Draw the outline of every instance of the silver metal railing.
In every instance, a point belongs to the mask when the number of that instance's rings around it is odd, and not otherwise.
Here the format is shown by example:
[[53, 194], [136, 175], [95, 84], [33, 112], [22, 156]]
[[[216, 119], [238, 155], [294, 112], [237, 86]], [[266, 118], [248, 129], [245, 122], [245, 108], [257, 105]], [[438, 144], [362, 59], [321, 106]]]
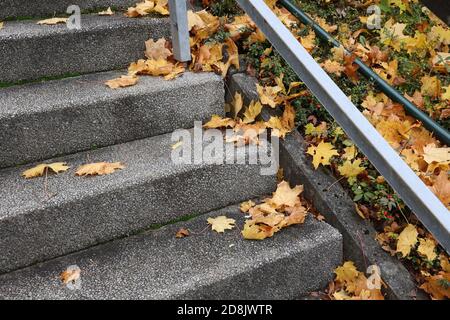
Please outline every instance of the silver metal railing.
[[263, 0], [237, 0], [242, 9], [248, 14], [265, 35], [270, 42], [327, 110], [377, 169], [382, 174], [392, 187], [443, 247], [450, 254], [450, 212], [391, 147], [380, 134], [362, 114], [290, 32], [266, 4]]
[[[377, 169], [382, 174], [392, 187], [443, 247], [450, 254], [450, 212], [391, 147], [372, 125], [297, 40], [265, 3], [263, 0], [237, 0], [242, 9], [248, 14], [265, 35], [270, 42], [327, 110]], [[174, 53], [176, 59], [180, 61], [187, 61], [191, 60], [189, 41], [186, 0], [169, 0]]]
[[188, 23], [187, 12], [187, 4], [186, 0], [169, 0], [170, 21], [171, 27], [172, 41], [174, 56], [176, 60], [183, 62], [190, 61], [191, 59], [191, 55], [189, 37]]

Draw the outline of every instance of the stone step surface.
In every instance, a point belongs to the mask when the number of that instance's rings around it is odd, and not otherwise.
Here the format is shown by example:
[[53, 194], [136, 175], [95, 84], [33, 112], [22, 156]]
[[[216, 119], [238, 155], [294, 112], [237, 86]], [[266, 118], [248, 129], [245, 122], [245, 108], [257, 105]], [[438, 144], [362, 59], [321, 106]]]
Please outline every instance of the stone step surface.
[[2, 0], [0, 3], [0, 19], [10, 18], [37, 17], [45, 17], [52, 16], [55, 14], [62, 14], [66, 13], [68, 7], [72, 5], [76, 5], [80, 7], [81, 12], [101, 10], [110, 7], [120, 9], [125, 9], [136, 4], [140, 0], [41, 0], [37, 1], [33, 0]]
[[[199, 164], [177, 164], [172, 161], [171, 152], [179, 153], [188, 147], [189, 141], [183, 141], [183, 148], [172, 150], [172, 146], [175, 142], [171, 134], [167, 134], [50, 160], [45, 163], [66, 162], [72, 167], [68, 172], [27, 180], [21, 176], [22, 172], [35, 165], [0, 170], [0, 262], [0, 274], [38, 262], [43, 261], [107, 241], [128, 235], [157, 224], [161, 224], [189, 215], [203, 213], [234, 203], [273, 192], [276, 185], [275, 176], [261, 175], [261, 164], [245, 164], [244, 157], [257, 157], [257, 150], [243, 147], [227, 149], [226, 159], [230, 159], [237, 152], [235, 164], [215, 164], [203, 161]], [[109, 175], [90, 177], [77, 177], [74, 172], [82, 164], [101, 161], [122, 162], [126, 168]]]
[[[342, 261], [342, 237], [336, 230], [324, 222], [320, 222], [309, 216], [303, 225], [293, 226], [282, 230], [272, 238], [261, 241], [244, 240], [240, 233], [244, 223], [244, 216], [235, 205], [183, 222], [112, 242], [11, 273], [0, 276], [0, 299], [259, 299], [293, 299], [308, 295], [310, 292], [324, 289], [333, 276], [333, 271]], [[207, 223], [207, 217], [225, 215], [236, 220], [236, 228], [219, 234], [211, 230]], [[81, 269], [81, 285], [72, 291], [59, 281], [59, 274], [70, 266], [76, 266]], [[175, 233], [182, 227], [191, 230], [191, 236], [180, 239], [175, 238]]]
[[69, 29], [66, 24], [50, 25], [38, 25], [36, 20], [27, 20], [6, 22], [0, 32], [0, 83], [12, 83], [37, 79], [44, 77], [55, 77], [67, 75], [113, 70], [127, 67], [129, 63], [144, 56], [145, 41], [151, 38], [158, 39], [162, 37], [170, 38], [169, 18], [146, 17], [137, 19], [126, 17], [122, 15], [107, 16], [89, 15], [81, 15], [81, 29]]
[[0, 168], [42, 160], [86, 150], [135, 140], [170, 132], [179, 128], [192, 128], [195, 121], [205, 121], [215, 114], [224, 115], [224, 89], [222, 79], [211, 73], [186, 73], [174, 80], [166, 81], [158, 77], [141, 76], [135, 86], [113, 90], [105, 86], [105, 81], [119, 77], [123, 72], [104, 72], [61, 80], [49, 81], [0, 89]]

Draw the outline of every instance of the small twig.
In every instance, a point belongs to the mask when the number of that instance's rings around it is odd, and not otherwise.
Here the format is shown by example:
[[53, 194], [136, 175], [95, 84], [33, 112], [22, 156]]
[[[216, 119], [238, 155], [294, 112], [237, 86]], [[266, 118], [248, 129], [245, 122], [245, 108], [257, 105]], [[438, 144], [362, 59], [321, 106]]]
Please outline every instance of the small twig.
[[409, 225], [410, 224], [409, 221], [401, 208], [397, 200], [394, 198], [395, 201], [397, 205], [397, 207], [401, 213], [403, 217], [406, 221]]
[[329, 191], [331, 188], [332, 187], [339, 182], [345, 178], [345, 176], [342, 176], [342, 177], [333, 182], [331, 185], [324, 189], [324, 191]]

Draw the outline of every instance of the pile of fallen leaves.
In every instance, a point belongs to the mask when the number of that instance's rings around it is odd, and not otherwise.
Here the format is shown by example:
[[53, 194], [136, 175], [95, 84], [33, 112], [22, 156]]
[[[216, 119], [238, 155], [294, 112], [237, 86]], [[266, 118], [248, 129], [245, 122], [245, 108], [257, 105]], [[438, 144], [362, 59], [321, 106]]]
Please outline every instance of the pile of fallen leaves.
[[384, 297], [381, 291], [382, 281], [380, 275], [375, 272], [371, 276], [376, 278], [372, 282], [362, 272], [358, 271], [353, 262], [348, 261], [335, 270], [336, 278], [329, 286], [328, 291], [330, 298], [337, 300], [384, 300]]
[[307, 213], [307, 209], [302, 204], [299, 196], [303, 190], [303, 186], [290, 187], [288, 182], [282, 181], [278, 186], [272, 197], [264, 200], [263, 203], [257, 205], [251, 201], [241, 204], [241, 211], [249, 214], [249, 218], [246, 222], [242, 233], [245, 239], [258, 240], [262, 240], [266, 238], [271, 237], [282, 229], [291, 225], [304, 223]]

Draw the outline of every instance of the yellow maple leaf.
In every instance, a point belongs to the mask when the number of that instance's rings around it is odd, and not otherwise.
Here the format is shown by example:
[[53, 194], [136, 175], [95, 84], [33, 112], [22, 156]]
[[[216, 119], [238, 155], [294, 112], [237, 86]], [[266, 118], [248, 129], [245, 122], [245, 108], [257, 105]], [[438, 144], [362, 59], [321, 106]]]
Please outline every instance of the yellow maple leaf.
[[329, 73], [332, 73], [338, 75], [336, 76], [341, 76], [342, 72], [344, 72], [345, 68], [342, 64], [336, 61], [328, 60], [325, 61], [325, 62], [320, 65]]
[[299, 196], [303, 190], [303, 185], [298, 185], [293, 188], [290, 187], [288, 182], [283, 181], [278, 184], [276, 191], [274, 193], [272, 199], [268, 202], [273, 205], [275, 209], [281, 208], [284, 206], [293, 207], [300, 204], [300, 200]]
[[351, 178], [355, 177], [361, 173], [365, 170], [365, 167], [361, 167], [361, 159], [357, 159], [352, 162], [348, 160], [346, 161], [340, 166], [338, 168], [339, 173], [343, 176], [348, 177], [346, 178]]
[[233, 128], [234, 127], [236, 123], [233, 119], [229, 118], [222, 118], [221, 116], [217, 115], [213, 115], [210, 121], [203, 125], [203, 128], [207, 129], [224, 128], [229, 127]]
[[0, 28], [1, 30], [4, 26], [4, 22], [0, 21]]
[[244, 116], [243, 121], [243, 123], [250, 123], [254, 122], [256, 117], [261, 113], [262, 108], [262, 104], [258, 101], [257, 102], [253, 101], [252, 101], [246, 110], [243, 115]]
[[345, 159], [349, 160], [353, 160], [356, 156], [358, 153], [358, 152], [355, 145], [351, 145], [351, 146], [345, 148], [344, 151], [345, 152], [342, 157]]
[[421, 78], [422, 85], [421, 90], [421, 94], [426, 95], [432, 97], [438, 97], [440, 94], [441, 88], [441, 84], [439, 79], [435, 76], [425, 76]]
[[46, 19], [38, 21], [37, 24], [42, 25], [54, 25], [63, 23], [67, 23], [68, 19], [69, 18], [59, 18], [55, 17], [55, 18]]
[[97, 163], [92, 163], [83, 165], [78, 168], [75, 174], [78, 176], [101, 175], [106, 175], [111, 174], [120, 169], [126, 168], [125, 167], [122, 163], [118, 162], [113, 163], [107, 162], [99, 162]]
[[245, 239], [250, 240], [262, 240], [268, 237], [268, 235], [266, 231], [260, 226], [255, 224], [251, 221], [247, 220], [242, 231], [242, 234]]
[[312, 146], [308, 148], [307, 153], [313, 156], [313, 164], [315, 169], [317, 169], [318, 168], [320, 164], [324, 165], [330, 165], [330, 161], [331, 157], [339, 155], [332, 144], [321, 141], [317, 146]]
[[417, 238], [418, 234], [417, 230], [415, 226], [411, 224], [408, 224], [398, 237], [397, 246], [396, 252], [397, 252], [401, 253], [403, 257], [405, 257], [409, 255], [411, 250], [416, 244], [418, 240]]
[[154, 1], [146, 0], [137, 4], [133, 7], [128, 8], [127, 12], [125, 14], [126, 16], [134, 18], [142, 16], [146, 16], [153, 12], [160, 13], [158, 14], [165, 15], [169, 15], [168, 6], [168, 0], [156, 0]]
[[124, 75], [120, 77], [115, 79], [109, 80], [105, 83], [107, 86], [113, 89], [116, 89], [122, 87], [126, 87], [135, 85], [137, 83], [138, 79], [135, 75]]
[[208, 218], [207, 221], [211, 226], [212, 230], [213, 230], [219, 233], [223, 233], [226, 230], [230, 230], [234, 228], [235, 226], [235, 220], [230, 218], [228, 218], [225, 216], [219, 216], [215, 218]]
[[278, 86], [268, 87], [270, 86], [263, 87], [258, 84], [257, 85], [257, 91], [259, 95], [260, 100], [263, 105], [268, 105], [272, 108], [275, 108], [277, 105], [276, 99], [277, 100], [278, 93], [282, 91], [282, 90], [283, 89]]
[[430, 261], [434, 261], [437, 257], [437, 255], [435, 251], [436, 245], [435, 241], [432, 239], [419, 239], [419, 245], [417, 251], [420, 254], [424, 256]]
[[281, 118], [272, 116], [271, 117], [268, 122], [265, 123], [268, 128], [270, 128], [275, 129], [272, 131], [272, 135], [282, 138], [284, 138], [288, 132], [289, 133], [291, 129], [286, 127], [283, 123]]
[[[341, 283], [344, 284], [350, 284], [356, 281], [360, 274], [356, 267], [352, 261], [346, 261], [343, 265], [336, 268], [334, 272], [335, 272], [336, 276], [336, 281]], [[349, 290], [352, 291], [354, 290]]]
[[42, 176], [50, 171], [55, 173], [57, 174], [58, 173], [67, 171], [70, 167], [64, 162], [56, 162], [58, 163], [44, 164], [40, 164], [32, 168], [27, 170], [22, 173], [22, 176], [28, 179]]

